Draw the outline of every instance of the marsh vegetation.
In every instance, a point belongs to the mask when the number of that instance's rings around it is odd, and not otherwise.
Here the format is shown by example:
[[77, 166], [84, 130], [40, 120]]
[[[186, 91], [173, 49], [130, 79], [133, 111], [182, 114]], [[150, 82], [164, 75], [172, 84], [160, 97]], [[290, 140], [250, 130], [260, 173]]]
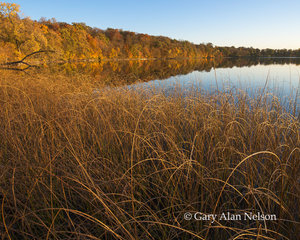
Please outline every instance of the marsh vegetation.
[[90, 27], [83, 23], [66, 23], [44, 18], [37, 21], [20, 15], [19, 4], [0, 2], [0, 69], [0, 88], [0, 239], [7, 239], [174, 239], [233, 239], [296, 239], [300, 236], [299, 225], [300, 172], [299, 63], [300, 49], [260, 49], [240, 47], [221, 47], [208, 43], [195, 44], [185, 41], [109, 28], [105, 30]]
[[[299, 118], [284, 108], [278, 98], [265, 95], [250, 96], [245, 92], [237, 90], [220, 94], [216, 92], [205, 93], [197, 91], [186, 93], [179, 87], [170, 95], [160, 91], [149, 93], [148, 89], [108, 88], [91, 75], [81, 74], [70, 75], [60, 74], [36, 75], [15, 74], [1, 71], [0, 87], [0, 194], [1, 202], [0, 231], [2, 239], [194, 239], [295, 239], [299, 234], [299, 168], [300, 151]], [[221, 214], [226, 211], [235, 214], [275, 214], [277, 221], [205, 221], [185, 220], [183, 215], [187, 213]], [[102, 90], [95, 93], [95, 88]]]

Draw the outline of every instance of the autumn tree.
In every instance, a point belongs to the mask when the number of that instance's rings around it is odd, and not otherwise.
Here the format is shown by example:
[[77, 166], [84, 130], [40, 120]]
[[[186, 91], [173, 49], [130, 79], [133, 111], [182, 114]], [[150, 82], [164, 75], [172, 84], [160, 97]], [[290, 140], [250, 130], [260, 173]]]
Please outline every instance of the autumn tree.
[[1, 25], [0, 32], [0, 41], [2, 41], [7, 44], [14, 45], [15, 47], [15, 51], [11, 54], [13, 55], [18, 53], [22, 36], [22, 34], [24, 27], [21, 20], [19, 19], [18, 14], [20, 12], [19, 7], [20, 6], [14, 3], [10, 3], [0, 2], [0, 27]]
[[161, 36], [153, 36], [115, 29], [109, 28], [105, 30], [90, 27], [83, 23], [71, 23], [57, 22], [54, 18], [50, 19], [42, 18], [38, 21], [34, 21], [29, 18], [25, 18], [21, 19], [18, 14], [21, 8], [17, 4], [0, 2], [0, 58], [17, 58], [41, 49], [46, 50], [55, 50], [57, 58], [65, 60], [68, 59], [84, 59], [91, 58], [95, 59], [112, 58], [203, 58], [230, 57], [240, 57], [249, 56], [253, 57], [264, 56], [300, 56], [300, 51], [267, 49], [263, 50], [251, 48], [237, 47], [217, 47], [210, 43], [197, 45], [187, 41], [172, 39]]
[[5, 17], [10, 17], [17, 16], [17, 15], [20, 11], [20, 7], [19, 5], [14, 3], [10, 3], [0, 2], [0, 16]]

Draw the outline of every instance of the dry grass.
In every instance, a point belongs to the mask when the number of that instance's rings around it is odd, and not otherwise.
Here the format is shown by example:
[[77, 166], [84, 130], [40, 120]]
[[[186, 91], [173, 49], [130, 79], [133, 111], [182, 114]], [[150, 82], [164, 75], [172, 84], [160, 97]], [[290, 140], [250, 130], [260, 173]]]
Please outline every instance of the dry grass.
[[[83, 78], [67, 79], [59, 76], [45, 77], [16, 76], [2, 74], [0, 82], [0, 197], [1, 202], [0, 235], [3, 239], [296, 239], [299, 234], [299, 172], [300, 146], [299, 119], [285, 112], [275, 97], [271, 100], [265, 97], [252, 100], [242, 93], [237, 94], [209, 95], [195, 93], [185, 97], [180, 90], [169, 96], [159, 93], [150, 95], [146, 92], [115, 89], [102, 89], [96, 95], [93, 91], [95, 84]], [[278, 221], [218, 221], [211, 223], [206, 221], [184, 220], [184, 212], [220, 213], [225, 212], [240, 214], [247, 212], [273, 214], [277, 215]]]

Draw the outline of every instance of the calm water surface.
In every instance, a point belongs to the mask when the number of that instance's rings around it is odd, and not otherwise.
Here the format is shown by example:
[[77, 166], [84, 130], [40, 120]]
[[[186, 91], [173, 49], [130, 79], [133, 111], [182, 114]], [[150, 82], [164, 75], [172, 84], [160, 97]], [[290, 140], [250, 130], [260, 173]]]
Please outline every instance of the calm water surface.
[[206, 92], [217, 92], [219, 93], [231, 91], [233, 92], [241, 90], [246, 92], [250, 97], [260, 94], [268, 94], [278, 97], [283, 105], [293, 102], [297, 109], [300, 109], [300, 58], [267, 58], [257, 59], [235, 58], [209, 61], [196, 59], [172, 60], [132, 61], [105, 61], [98, 63], [85, 63], [61, 66], [60, 70], [72, 75], [77, 72], [81, 74], [90, 74], [96, 81], [108, 83], [109, 86], [133, 89], [133, 90], [162, 91], [168, 94], [174, 92], [174, 89], [179, 88], [185, 92], [192, 92], [189, 90], [194, 90]]
[[299, 87], [300, 79], [300, 65], [292, 64], [282, 64], [262, 65], [251, 66], [226, 68], [213, 68], [209, 71], [200, 71], [196, 70], [184, 75], [177, 75], [161, 80], [154, 80], [142, 83], [128, 85], [133, 88], [140, 87], [152, 87], [166, 89], [172, 89], [175, 87], [179, 87], [185, 89], [198, 88], [208, 91], [213, 91], [217, 90], [221, 91], [233, 89], [234, 88], [243, 90], [251, 94], [261, 90], [265, 89], [265, 92], [273, 93], [273, 95], [295, 97], [298, 89], [300, 91]]
[[194, 90], [196, 89], [207, 92], [213, 92], [217, 91], [222, 92], [229, 91], [242, 90], [251, 96], [262, 93], [272, 95], [278, 97], [281, 102], [285, 104], [291, 101], [295, 102], [298, 109], [300, 106], [300, 66], [297, 60], [295, 61], [291, 61], [291, 59], [283, 59], [283, 62], [268, 63], [262, 62], [254, 65], [222, 67], [213, 67], [209, 70], [194, 70], [186, 74], [180, 74], [163, 79], [156, 79], [151, 81], [134, 84], [129, 85], [129, 88], [135, 89], [144, 88], [160, 90], [170, 92], [177, 88], [183, 89], [187, 91]]

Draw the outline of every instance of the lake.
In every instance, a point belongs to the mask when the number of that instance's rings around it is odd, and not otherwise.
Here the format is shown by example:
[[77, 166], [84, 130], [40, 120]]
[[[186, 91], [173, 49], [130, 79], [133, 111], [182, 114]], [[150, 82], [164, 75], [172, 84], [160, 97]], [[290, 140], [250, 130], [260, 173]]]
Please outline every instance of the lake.
[[[195, 89], [210, 93], [215, 92], [242, 91], [246, 92], [249, 96], [254, 96], [258, 94], [267, 94], [278, 97], [281, 103], [286, 106], [292, 102], [296, 105], [299, 112], [300, 96], [300, 58], [264, 58], [262, 59], [226, 59], [221, 62], [217, 63], [210, 61], [205, 62], [201, 61], [188, 61], [182, 62], [174, 60], [164, 61], [157, 61], [155, 66], [151, 66], [153, 63], [145, 61], [138, 67], [134, 68], [137, 75], [138, 83], [128, 84], [125, 86], [131, 89], [149, 89], [149, 91], [162, 91], [169, 93], [178, 88], [187, 92]], [[134, 71], [130, 72], [127, 68], [127, 74], [134, 74]], [[149, 73], [144, 72], [145, 69], [148, 69]]]
[[300, 97], [300, 58], [262, 58], [258, 59], [240, 58], [223, 58], [225, 59], [213, 60], [202, 59], [162, 60], [126, 61], [105, 61], [93, 63], [65, 63], [54, 69], [68, 75], [81, 74], [88, 74], [97, 82], [105, 83], [111, 87], [119, 87], [137, 90], [142, 88], [151, 91], [163, 91], [169, 94], [177, 87], [186, 92], [193, 90], [202, 91], [206, 93], [236, 91], [242, 90], [250, 96], [254, 96], [258, 94], [268, 94], [278, 97], [283, 106], [292, 103], [299, 111]]
[[147, 82], [130, 85], [132, 87], [142, 86], [145, 87], [155, 86], [157, 88], [173, 88], [177, 86], [186, 89], [193, 88], [202, 89], [210, 92], [215, 90], [224, 91], [229, 90], [234, 88], [243, 90], [251, 94], [263, 89], [267, 92], [280, 96], [284, 96], [295, 97], [300, 85], [300, 66], [292, 63], [288, 63], [284, 64], [274, 64], [264, 65], [262, 64], [247, 66], [220, 67], [212, 68], [208, 71], [202, 70], [193, 70], [192, 72], [185, 74], [180, 74], [163, 79], [157, 79]]

